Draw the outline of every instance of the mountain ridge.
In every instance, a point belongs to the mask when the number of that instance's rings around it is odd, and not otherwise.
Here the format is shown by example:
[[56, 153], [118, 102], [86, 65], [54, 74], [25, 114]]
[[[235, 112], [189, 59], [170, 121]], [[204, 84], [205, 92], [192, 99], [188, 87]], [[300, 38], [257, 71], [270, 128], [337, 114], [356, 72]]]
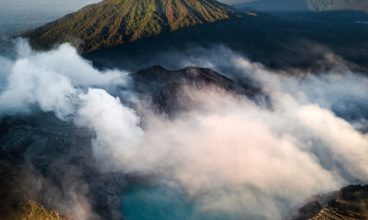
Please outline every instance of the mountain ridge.
[[28, 38], [33, 46], [38, 49], [48, 49], [57, 44], [69, 42], [84, 52], [90, 52], [102, 48], [106, 48], [135, 41], [144, 38], [152, 37], [165, 32], [169, 32], [196, 25], [229, 19], [240, 15], [236, 10], [227, 5], [214, 0], [105, 0], [99, 3], [87, 6], [74, 13], [65, 16], [57, 20], [23, 34], [22, 37]]

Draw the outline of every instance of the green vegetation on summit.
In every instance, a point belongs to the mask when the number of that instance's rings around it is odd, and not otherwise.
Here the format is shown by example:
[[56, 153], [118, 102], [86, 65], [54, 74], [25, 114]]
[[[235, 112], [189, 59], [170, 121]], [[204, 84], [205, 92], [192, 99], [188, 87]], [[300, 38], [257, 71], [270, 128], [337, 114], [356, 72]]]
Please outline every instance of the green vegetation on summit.
[[51, 47], [55, 44], [70, 42], [84, 52], [88, 52], [103, 48], [111, 47], [122, 44], [157, 35], [161, 33], [173, 31], [186, 27], [228, 19], [239, 14], [230, 7], [214, 0], [105, 0], [100, 3], [91, 5], [48, 24], [34, 30], [24, 33], [23, 36], [29, 38], [32, 45], [37, 48], [42, 49], [46, 49]]

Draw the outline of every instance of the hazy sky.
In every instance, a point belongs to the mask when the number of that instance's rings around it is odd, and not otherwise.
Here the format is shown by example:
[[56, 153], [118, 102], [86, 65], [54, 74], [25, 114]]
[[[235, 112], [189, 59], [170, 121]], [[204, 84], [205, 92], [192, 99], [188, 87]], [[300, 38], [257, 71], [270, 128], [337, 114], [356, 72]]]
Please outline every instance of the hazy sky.
[[0, 36], [12, 34], [15, 32], [22, 31], [38, 26], [42, 24], [53, 20], [68, 13], [72, 12], [86, 5], [100, 1], [98, 0], [15, 0], [0, 0]]

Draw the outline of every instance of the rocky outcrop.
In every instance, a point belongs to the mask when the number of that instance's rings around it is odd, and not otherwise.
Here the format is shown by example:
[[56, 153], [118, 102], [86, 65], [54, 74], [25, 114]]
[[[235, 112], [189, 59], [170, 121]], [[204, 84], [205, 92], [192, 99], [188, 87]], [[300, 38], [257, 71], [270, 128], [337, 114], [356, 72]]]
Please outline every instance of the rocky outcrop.
[[312, 201], [303, 207], [299, 211], [299, 216], [294, 220], [360, 220], [364, 220], [368, 219], [368, 186], [355, 185], [357, 186], [349, 186], [342, 189], [329, 195], [325, 195], [316, 197], [316, 199]]
[[51, 211], [47, 209], [41, 205], [34, 201], [29, 201], [26, 205], [24, 209], [24, 212], [20, 220], [68, 220], [68, 219], [62, 216], [57, 212], [53, 211]]
[[175, 113], [186, 109], [187, 100], [188, 98], [186, 92], [191, 89], [198, 90], [209, 88], [219, 89], [225, 92], [231, 93], [235, 95], [243, 95], [261, 104], [268, 105], [268, 97], [263, 93], [259, 84], [253, 80], [248, 80], [244, 83], [241, 84], [218, 73], [217, 72], [207, 68], [187, 67], [183, 69], [172, 71], [159, 66], [155, 66], [139, 71], [131, 75], [134, 88], [138, 94], [142, 94], [152, 100], [153, 104], [157, 106], [159, 110], [168, 113]]

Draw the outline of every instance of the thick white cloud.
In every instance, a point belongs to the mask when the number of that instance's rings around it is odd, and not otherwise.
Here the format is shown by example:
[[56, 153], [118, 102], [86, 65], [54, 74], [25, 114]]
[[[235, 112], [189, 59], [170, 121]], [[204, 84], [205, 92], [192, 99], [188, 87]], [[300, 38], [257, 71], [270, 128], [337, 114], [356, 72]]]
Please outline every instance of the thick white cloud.
[[[155, 113], [149, 109], [131, 109], [103, 88], [114, 86], [115, 79], [126, 76], [125, 72], [113, 71], [102, 72], [93, 68], [90, 63], [80, 58], [74, 49], [67, 45], [62, 45], [59, 49], [43, 53], [36, 53], [23, 46], [23, 50], [16, 61], [9, 61], [5, 73], [7, 81], [0, 95], [1, 110], [7, 112], [21, 112], [35, 105], [44, 111], [53, 111], [60, 117], [71, 116], [76, 125], [92, 129], [96, 134], [93, 144], [97, 166], [106, 172], [112, 171], [161, 177], [165, 183], [178, 184], [184, 188], [197, 207], [209, 212], [220, 211], [239, 214], [243, 216], [260, 216], [267, 219], [282, 219], [294, 208], [302, 204], [309, 196], [337, 189], [345, 184], [368, 181], [368, 136], [355, 128], [350, 122], [338, 116], [331, 110], [334, 104], [348, 98], [361, 102], [366, 101], [367, 78], [356, 74], [329, 73], [321, 76], [305, 74], [300, 78], [287, 75], [285, 72], [275, 73], [236, 54], [223, 48], [217, 53], [209, 51], [205, 57], [187, 57], [183, 63], [189, 64], [193, 62], [202, 63], [217, 69], [227, 69], [224, 73], [231, 77], [256, 79], [270, 95], [272, 102], [272, 108], [264, 108], [242, 96], [238, 96], [213, 88], [191, 89], [183, 85], [183, 93], [186, 97], [188, 110], [172, 118]], [[357, 85], [353, 89], [344, 87], [348, 85]], [[222, 54], [223, 57], [213, 56], [209, 54]]]
[[110, 171], [126, 169], [129, 169], [130, 164], [139, 162], [130, 160], [140, 151], [139, 146], [142, 142], [143, 132], [139, 126], [140, 119], [133, 110], [123, 105], [118, 98], [114, 98], [104, 90], [100, 89], [89, 89], [88, 92], [79, 96], [81, 103], [81, 105], [76, 118], [76, 122], [79, 126], [83, 126], [95, 130], [97, 136], [94, 142], [94, 151], [97, 159], [102, 162], [103, 169]]
[[122, 82], [121, 79], [127, 73], [116, 71], [109, 71], [101, 72], [92, 67], [90, 63], [80, 57], [75, 49], [66, 43], [55, 50], [43, 53], [33, 52], [25, 41], [18, 41], [17, 48], [18, 58], [14, 61], [4, 58], [0, 58], [0, 62], [4, 64], [1, 74], [1, 78], [8, 82], [4, 85], [4, 81], [0, 84], [3, 91], [0, 95], [0, 112], [12, 113], [23, 112], [28, 112], [30, 108], [33, 104], [37, 104], [44, 111], [54, 111], [61, 118], [73, 113], [73, 100], [78, 92], [79, 86], [107, 86], [116, 83]]
[[[207, 211], [222, 211], [244, 215], [258, 215], [270, 219], [281, 219], [295, 206], [301, 205], [303, 201], [311, 195], [330, 191], [356, 180], [367, 181], [368, 145], [367, 135], [362, 134], [346, 121], [338, 117], [330, 110], [304, 99], [309, 94], [294, 93], [299, 82], [289, 77], [288, 84], [296, 84], [280, 91], [278, 86], [268, 88], [274, 102], [273, 110], [267, 110], [242, 97], [237, 97], [209, 88], [198, 91], [188, 89], [185, 93], [192, 99], [187, 104], [191, 110], [174, 119], [168, 119], [164, 116], [149, 114], [145, 117], [145, 126], [141, 129], [132, 111], [123, 107], [118, 107], [119, 100], [105, 97], [116, 104], [102, 104], [97, 112], [114, 112], [107, 115], [127, 115], [115, 117], [114, 124], [111, 119], [101, 121], [96, 117], [90, 117], [91, 124], [97, 133], [98, 157], [104, 152], [112, 155], [108, 161], [105, 157], [101, 162], [116, 171], [120, 169], [125, 172], [158, 175], [167, 180], [176, 182], [185, 188], [190, 196], [196, 200], [198, 206]], [[249, 63], [248, 67], [258, 74], [272, 74], [260, 66]], [[332, 78], [321, 82], [327, 90], [331, 88], [326, 85], [339, 82]], [[270, 76], [271, 82], [283, 84], [279, 81]], [[342, 82], [350, 78], [347, 74]], [[262, 211], [255, 207], [265, 207]], [[313, 83], [305, 87], [311, 88]], [[87, 116], [90, 111], [84, 111]]]

